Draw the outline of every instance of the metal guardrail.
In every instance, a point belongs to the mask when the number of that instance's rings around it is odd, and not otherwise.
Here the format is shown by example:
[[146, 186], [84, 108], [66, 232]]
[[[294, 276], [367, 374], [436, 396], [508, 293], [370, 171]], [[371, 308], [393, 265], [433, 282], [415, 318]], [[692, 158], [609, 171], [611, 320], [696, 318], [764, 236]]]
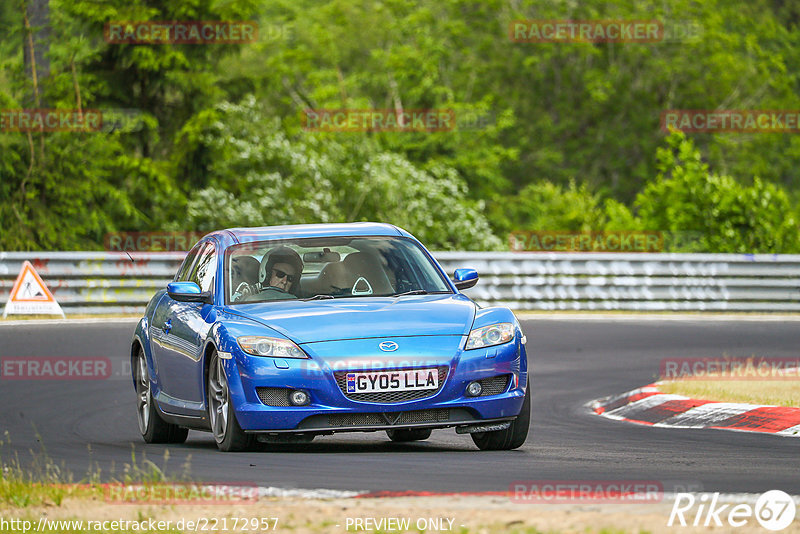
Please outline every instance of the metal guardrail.
[[504, 305], [513, 309], [542, 310], [739, 311], [767, 312], [776, 311], [800, 311], [800, 255], [702, 254], [643, 253], [637, 254], [587, 253], [462, 253], [445, 252], [436, 254], [437, 259], [449, 273], [458, 266], [469, 266], [478, 270], [482, 280], [468, 293], [475, 301]]
[[145, 306], [156, 291], [164, 287], [171, 280], [185, 256], [185, 252], [122, 253], [110, 252], [0, 252], [0, 306], [4, 307], [17, 276], [25, 260], [30, 261], [61, 306], [67, 316], [78, 314], [143, 314]]
[[[521, 310], [562, 310], [727, 311], [777, 312], [800, 311], [800, 255], [680, 254], [542, 253], [440, 252], [433, 254], [449, 274], [459, 266], [478, 269], [482, 281], [465, 292], [482, 305], [498, 304]], [[76, 314], [140, 314], [152, 295], [172, 278], [185, 254], [172, 252], [141, 253], [83, 252], [0, 252], [0, 306], [4, 306], [24, 260], [31, 261], [68, 316]]]

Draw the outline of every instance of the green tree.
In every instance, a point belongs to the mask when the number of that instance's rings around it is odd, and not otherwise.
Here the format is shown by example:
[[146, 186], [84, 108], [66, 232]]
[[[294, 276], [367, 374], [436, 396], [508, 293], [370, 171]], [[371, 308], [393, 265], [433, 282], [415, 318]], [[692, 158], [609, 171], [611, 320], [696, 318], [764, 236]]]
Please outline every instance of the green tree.
[[238, 104], [224, 103], [186, 126], [184, 133], [188, 153], [206, 152], [211, 162], [206, 179], [210, 185], [193, 193], [188, 202], [188, 224], [199, 230], [211, 230], [221, 227], [302, 223], [361, 221], [389, 222], [405, 228], [434, 249], [497, 249], [501, 241], [492, 233], [479, 201], [467, 199], [467, 188], [455, 170], [442, 166], [422, 170], [400, 154], [382, 151], [376, 143], [365, 143], [358, 138], [338, 143], [328, 138], [290, 138], [283, 131], [279, 122], [266, 116], [252, 96]]
[[527, 230], [550, 231], [568, 230], [573, 231], [601, 231], [606, 223], [606, 217], [600, 196], [590, 191], [586, 184], [577, 185], [573, 180], [565, 187], [546, 181], [529, 185], [522, 189], [518, 195], [509, 199], [504, 208], [503, 212], [507, 218], [505, 226], [508, 231], [522, 231]]
[[698, 233], [699, 239], [686, 245], [685, 251], [710, 252], [765, 253], [786, 253], [800, 250], [800, 229], [787, 193], [781, 188], [755, 177], [751, 185], [743, 185], [728, 176], [712, 173], [692, 141], [681, 133], [673, 133], [668, 139], [667, 146], [658, 150], [658, 174], [637, 197], [636, 204], [643, 228], [679, 233], [687, 231]]

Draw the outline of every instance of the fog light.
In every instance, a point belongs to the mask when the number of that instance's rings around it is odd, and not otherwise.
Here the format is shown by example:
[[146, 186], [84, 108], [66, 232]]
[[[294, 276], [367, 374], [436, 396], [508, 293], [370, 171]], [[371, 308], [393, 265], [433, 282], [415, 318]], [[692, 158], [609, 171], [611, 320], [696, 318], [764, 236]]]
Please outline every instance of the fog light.
[[476, 382], [471, 382], [468, 386], [466, 391], [468, 396], [476, 397], [480, 395], [482, 391], [482, 387], [479, 382], [475, 381]]
[[308, 394], [303, 391], [295, 390], [290, 393], [289, 399], [290, 403], [296, 406], [300, 406], [308, 404], [310, 400]]

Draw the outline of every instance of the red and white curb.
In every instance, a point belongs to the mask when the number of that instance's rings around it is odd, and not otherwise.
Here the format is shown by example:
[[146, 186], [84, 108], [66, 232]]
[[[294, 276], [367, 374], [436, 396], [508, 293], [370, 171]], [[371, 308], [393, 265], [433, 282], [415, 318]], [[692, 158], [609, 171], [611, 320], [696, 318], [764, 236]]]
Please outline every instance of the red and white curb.
[[706, 428], [765, 433], [793, 437], [800, 437], [800, 408], [720, 402], [694, 399], [679, 395], [661, 393], [657, 384], [651, 384], [620, 395], [606, 397], [589, 403], [589, 407], [598, 415], [612, 419], [657, 427], [676, 428]]

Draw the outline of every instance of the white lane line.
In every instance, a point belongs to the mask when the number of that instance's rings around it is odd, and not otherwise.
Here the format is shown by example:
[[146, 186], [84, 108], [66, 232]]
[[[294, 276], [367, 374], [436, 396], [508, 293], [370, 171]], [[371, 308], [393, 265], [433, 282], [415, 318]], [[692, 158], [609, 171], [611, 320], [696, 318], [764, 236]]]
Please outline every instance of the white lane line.
[[777, 432], [775, 433], [783, 436], [800, 437], [800, 424]]
[[572, 320], [603, 321], [634, 321], [666, 321], [699, 322], [719, 321], [732, 322], [800, 322], [800, 314], [744, 314], [740, 315], [734, 314], [663, 314], [652, 312], [643, 312], [639, 314], [619, 314], [552, 312], [535, 313], [522, 311], [514, 311], [519, 320], [566, 321]]
[[[324, 489], [303, 489], [268, 487], [258, 487], [259, 497], [298, 497], [323, 500], [327, 499], [352, 498], [371, 493], [367, 491], [355, 491]], [[747, 503], [754, 503], [761, 497], [762, 493], [720, 493], [717, 498], [718, 502]], [[435, 493], [425, 492], [425, 495], [399, 495], [395, 497], [379, 496], [381, 500], [394, 499], [405, 499], [422, 498], [427, 499], [440, 497], [453, 498], [453, 492], [442, 492], [440, 496]], [[674, 501], [680, 493], [675, 491], [666, 491], [661, 494], [663, 501]], [[708, 501], [715, 493], [707, 491], [689, 491], [683, 493], [691, 493], [697, 497], [706, 496]], [[466, 496], [466, 498], [477, 497], [497, 498], [496, 492], [487, 492], [486, 497], [479, 494]], [[800, 495], [790, 495], [796, 504], [800, 504]], [[646, 497], [647, 494], [640, 494]]]
[[109, 317], [107, 318], [55, 319], [16, 320], [14, 321], [0, 321], [0, 327], [5, 326], [28, 326], [51, 325], [69, 325], [106, 323], [125, 324], [136, 324], [142, 317], [132, 317], [128, 318], [120, 317]]
[[369, 492], [366, 491], [356, 491], [325, 489], [309, 489], [289, 488], [267, 487], [259, 487], [258, 492], [259, 498], [268, 497], [299, 497], [305, 499], [325, 499], [352, 498]]

